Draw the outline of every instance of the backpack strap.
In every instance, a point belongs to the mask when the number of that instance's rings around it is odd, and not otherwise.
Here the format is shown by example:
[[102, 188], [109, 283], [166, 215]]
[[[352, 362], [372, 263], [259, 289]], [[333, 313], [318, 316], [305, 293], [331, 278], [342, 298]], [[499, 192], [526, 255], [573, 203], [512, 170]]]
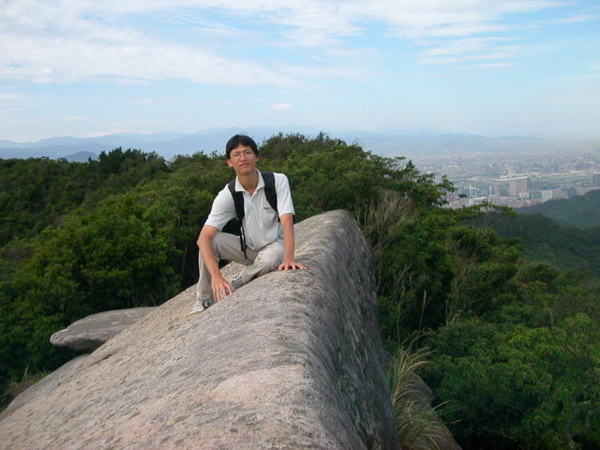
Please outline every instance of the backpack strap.
[[[276, 213], [278, 221], [280, 221], [277, 204], [277, 193], [275, 185], [275, 180], [274, 173], [269, 171], [261, 172], [265, 183], [265, 195], [270, 205]], [[296, 218], [293, 214], [293, 223], [296, 224]]]
[[[265, 181], [265, 195], [269, 204], [274, 209], [277, 214], [277, 219], [280, 223], [282, 221], [279, 217], [279, 211], [277, 208], [277, 190], [275, 187], [275, 175], [273, 175], [273, 172], [261, 172], [262, 176]], [[296, 224], [296, 216], [295, 214], [291, 217]]]
[[243, 219], [245, 215], [245, 210], [243, 192], [235, 189], [236, 180], [234, 179], [228, 183], [228, 187], [233, 198], [236, 212], [236, 224], [239, 228], [240, 232], [240, 245], [245, 258], [247, 259], [246, 251], [247, 247], [243, 225]]
[[279, 219], [277, 204], [277, 194], [275, 186], [275, 180], [274, 173], [269, 171], [264, 171], [266, 172], [261, 172], [264, 181], [265, 187], [264, 185], [265, 195], [267, 200], [270, 205], [277, 214], [278, 221]]

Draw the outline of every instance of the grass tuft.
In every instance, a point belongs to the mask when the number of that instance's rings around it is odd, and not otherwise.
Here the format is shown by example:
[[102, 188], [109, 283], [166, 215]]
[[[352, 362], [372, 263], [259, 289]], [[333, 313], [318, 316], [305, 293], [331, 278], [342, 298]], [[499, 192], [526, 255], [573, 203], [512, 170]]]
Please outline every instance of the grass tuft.
[[396, 425], [401, 446], [405, 450], [459, 450], [460, 446], [456, 442], [448, 429], [440, 419], [435, 408], [431, 406], [432, 394], [430, 389], [417, 373], [418, 369], [429, 363], [427, 359], [428, 353], [424, 350], [411, 351], [401, 347], [394, 356], [390, 364], [389, 377]]

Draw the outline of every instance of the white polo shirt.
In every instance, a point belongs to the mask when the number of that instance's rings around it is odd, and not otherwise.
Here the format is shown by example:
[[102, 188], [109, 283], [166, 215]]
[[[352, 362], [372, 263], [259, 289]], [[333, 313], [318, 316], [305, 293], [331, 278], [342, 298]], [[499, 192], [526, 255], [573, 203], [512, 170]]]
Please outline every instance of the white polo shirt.
[[[258, 169], [259, 179], [257, 188], [253, 195], [246, 191], [236, 177], [235, 190], [243, 192], [245, 211], [243, 222], [247, 246], [256, 251], [273, 242], [283, 239], [283, 231], [276, 212], [271, 208], [264, 191], [264, 180]], [[227, 185], [218, 193], [213, 203], [211, 211], [205, 225], [213, 226], [220, 231], [228, 222], [236, 217], [235, 203]], [[277, 194], [277, 207], [279, 216], [286, 214], [295, 214], [288, 180], [286, 175], [274, 172], [275, 186]]]

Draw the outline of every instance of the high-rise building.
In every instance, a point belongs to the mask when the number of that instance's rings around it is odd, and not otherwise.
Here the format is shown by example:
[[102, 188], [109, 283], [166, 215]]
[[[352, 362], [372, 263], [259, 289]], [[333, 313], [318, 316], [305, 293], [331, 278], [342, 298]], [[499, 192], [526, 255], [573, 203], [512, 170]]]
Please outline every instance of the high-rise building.
[[509, 186], [509, 195], [513, 197], [523, 197], [523, 194], [528, 194], [529, 190], [529, 177], [522, 177], [518, 178], [507, 179]]

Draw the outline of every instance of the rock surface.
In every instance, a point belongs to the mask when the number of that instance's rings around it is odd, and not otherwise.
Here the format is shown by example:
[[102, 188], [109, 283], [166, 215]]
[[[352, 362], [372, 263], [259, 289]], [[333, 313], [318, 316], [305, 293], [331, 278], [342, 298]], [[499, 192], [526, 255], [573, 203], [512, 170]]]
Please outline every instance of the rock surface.
[[93, 351], [156, 308], [157, 307], [139, 307], [136, 308], [108, 311], [91, 315], [75, 322], [68, 327], [53, 334], [50, 339], [51, 344], [60, 347], [66, 348], [77, 351], [89, 352]]
[[[273, 272], [257, 279], [202, 313], [187, 316], [195, 298], [193, 286], [142, 318], [70, 368], [64, 368], [61, 378], [36, 387], [42, 395], [32, 395], [0, 414], [0, 448], [15, 449], [302, 449], [398, 449], [377, 321], [373, 274], [368, 248], [353, 219], [347, 212], [335, 211], [310, 218], [296, 225], [297, 259], [310, 269], [306, 271]], [[230, 264], [225, 271], [230, 275], [240, 268]]]

